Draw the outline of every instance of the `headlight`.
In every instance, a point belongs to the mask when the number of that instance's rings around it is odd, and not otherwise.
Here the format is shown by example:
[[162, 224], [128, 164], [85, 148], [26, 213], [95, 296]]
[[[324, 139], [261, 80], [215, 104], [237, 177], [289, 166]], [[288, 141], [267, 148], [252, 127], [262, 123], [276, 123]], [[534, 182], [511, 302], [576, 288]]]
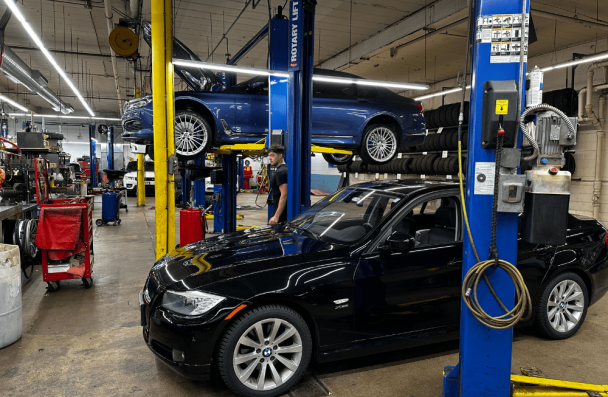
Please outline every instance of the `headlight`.
[[137, 98], [133, 100], [126, 102], [123, 107], [123, 111], [125, 112], [132, 109], [136, 109], [141, 108], [152, 102], [152, 97], [153, 96], [149, 95], [141, 98]]
[[162, 301], [161, 306], [176, 313], [192, 316], [204, 314], [223, 301], [226, 298], [197, 291], [179, 292], [175, 292], [167, 291], [164, 295]]

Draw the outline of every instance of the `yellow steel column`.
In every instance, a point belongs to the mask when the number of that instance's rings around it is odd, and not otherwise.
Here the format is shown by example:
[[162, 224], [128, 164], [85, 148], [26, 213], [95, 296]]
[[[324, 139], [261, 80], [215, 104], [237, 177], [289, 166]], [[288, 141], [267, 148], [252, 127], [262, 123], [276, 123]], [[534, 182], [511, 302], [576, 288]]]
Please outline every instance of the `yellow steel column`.
[[[155, 231], [156, 235], [155, 254], [157, 260], [175, 248], [175, 229], [174, 213], [175, 209], [174, 196], [173, 176], [168, 175], [168, 157], [174, 153], [173, 134], [173, 69], [171, 65], [172, 59], [172, 19], [171, 0], [151, 0], [152, 56], [152, 83], [154, 123], [154, 151], [155, 159], [154, 163], [155, 179]], [[168, 90], [168, 82], [172, 82]]]
[[138, 153], [137, 156], [138, 171], [137, 176], [137, 188], [138, 206], [145, 206], [145, 172], [144, 159], [145, 153]]
[[[166, 77], [166, 99], [167, 111], [166, 115], [167, 125], [167, 149], [168, 156], [175, 156], [174, 129], [174, 71], [172, 61], [173, 24], [172, 17], [172, 0], [165, 0], [165, 37]], [[168, 252], [175, 250], [175, 191], [174, 174], [168, 175], [167, 190], [167, 240]], [[168, 169], [167, 165], [164, 169]]]

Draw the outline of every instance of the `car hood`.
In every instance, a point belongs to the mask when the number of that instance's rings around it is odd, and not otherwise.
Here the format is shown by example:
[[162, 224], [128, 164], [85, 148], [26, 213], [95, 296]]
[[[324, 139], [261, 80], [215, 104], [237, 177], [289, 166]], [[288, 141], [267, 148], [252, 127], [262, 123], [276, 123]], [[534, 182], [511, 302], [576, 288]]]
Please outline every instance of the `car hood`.
[[152, 277], [160, 284], [173, 290], [187, 290], [196, 289], [212, 283], [259, 272], [269, 271], [281, 267], [292, 266], [314, 261], [348, 255], [349, 247], [325, 242], [309, 237], [282, 224], [280, 225], [266, 226], [223, 235], [193, 243], [177, 249], [160, 259], [151, 270]]
[[[209, 91], [213, 85], [224, 86], [222, 80], [213, 72], [203, 68], [189, 67], [174, 65], [174, 71], [189, 87], [196, 91]], [[201, 61], [201, 59], [184, 44], [174, 37], [173, 40], [173, 59], [193, 61]], [[143, 37], [147, 44], [151, 47], [151, 22], [142, 22]]]

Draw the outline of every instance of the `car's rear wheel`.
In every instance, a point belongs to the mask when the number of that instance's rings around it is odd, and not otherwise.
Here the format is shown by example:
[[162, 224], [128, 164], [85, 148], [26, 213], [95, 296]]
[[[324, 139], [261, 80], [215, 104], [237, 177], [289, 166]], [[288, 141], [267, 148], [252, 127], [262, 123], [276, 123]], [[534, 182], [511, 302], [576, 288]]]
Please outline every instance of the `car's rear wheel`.
[[536, 329], [542, 335], [552, 339], [565, 339], [570, 337], [578, 331], [583, 323], [586, 316], [589, 301], [588, 294], [585, 284], [581, 277], [574, 273], [568, 272], [559, 275], [548, 284], [544, 290], [538, 303], [536, 318]]
[[302, 376], [310, 361], [312, 349], [312, 337], [306, 324], [300, 315], [287, 307], [276, 305], [266, 305], [254, 309], [246, 313], [232, 324], [221, 339], [218, 351], [218, 368], [225, 383], [236, 393], [242, 396], [251, 396], [270, 397], [284, 394], [294, 386]]
[[153, 144], [149, 144], [151, 145], [146, 145], [146, 153], [150, 158], [153, 162], [154, 160], [154, 148]]
[[364, 163], [378, 165], [385, 164], [392, 160], [397, 153], [398, 143], [398, 137], [392, 126], [380, 124], [367, 126], [363, 134], [363, 138], [359, 154]]
[[178, 110], [175, 115], [174, 136], [175, 134], [175, 151], [177, 156], [183, 160], [200, 158], [210, 145], [211, 139], [211, 127], [204, 117], [193, 111], [189, 110]]
[[329, 164], [339, 166], [337, 165], [342, 165], [351, 163], [353, 160], [353, 155], [342, 154], [328, 153], [322, 153], [323, 157]]

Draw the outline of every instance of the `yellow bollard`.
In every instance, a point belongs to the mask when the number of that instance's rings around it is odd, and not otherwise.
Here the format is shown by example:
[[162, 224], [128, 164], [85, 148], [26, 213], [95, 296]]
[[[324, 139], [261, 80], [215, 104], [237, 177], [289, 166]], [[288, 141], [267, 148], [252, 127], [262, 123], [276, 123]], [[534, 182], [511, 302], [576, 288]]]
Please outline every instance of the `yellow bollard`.
[[137, 176], [137, 188], [138, 206], [145, 206], [145, 169], [144, 160], [145, 154], [141, 153], [138, 153], [137, 156], [138, 171]]

